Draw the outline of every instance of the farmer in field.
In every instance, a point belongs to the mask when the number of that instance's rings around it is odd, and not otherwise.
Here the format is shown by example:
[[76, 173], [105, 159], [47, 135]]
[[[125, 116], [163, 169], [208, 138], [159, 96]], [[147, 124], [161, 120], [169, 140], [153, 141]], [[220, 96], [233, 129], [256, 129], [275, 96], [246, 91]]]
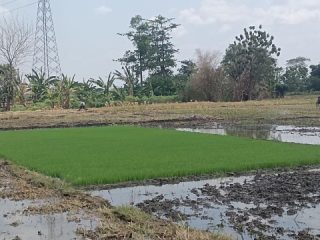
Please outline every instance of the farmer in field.
[[80, 102], [79, 111], [84, 110], [86, 110], [85, 106], [85, 102], [82, 101]]

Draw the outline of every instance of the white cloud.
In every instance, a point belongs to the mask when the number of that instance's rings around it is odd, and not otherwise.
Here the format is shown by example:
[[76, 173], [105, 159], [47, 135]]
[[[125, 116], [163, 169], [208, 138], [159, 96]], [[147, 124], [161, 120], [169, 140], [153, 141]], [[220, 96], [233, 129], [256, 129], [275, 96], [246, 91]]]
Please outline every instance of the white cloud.
[[96, 13], [102, 15], [106, 15], [112, 12], [112, 9], [106, 6], [102, 5], [102, 6], [96, 8], [95, 11]]
[[180, 26], [175, 29], [174, 28], [173, 34], [176, 38], [180, 38], [185, 36], [187, 34], [187, 30], [184, 26], [180, 25]]
[[[314, 21], [320, 22], [320, 0], [293, 0], [271, 1], [259, 1], [261, 6], [252, 5], [252, 1], [246, 0], [240, 2], [237, 0], [201, 0], [200, 6], [197, 8], [189, 8], [180, 11], [179, 16], [183, 20], [193, 24], [226, 24], [226, 25], [239, 22], [252, 23], [269, 23], [292, 24], [297, 24]], [[269, 3], [264, 6], [263, 3]]]

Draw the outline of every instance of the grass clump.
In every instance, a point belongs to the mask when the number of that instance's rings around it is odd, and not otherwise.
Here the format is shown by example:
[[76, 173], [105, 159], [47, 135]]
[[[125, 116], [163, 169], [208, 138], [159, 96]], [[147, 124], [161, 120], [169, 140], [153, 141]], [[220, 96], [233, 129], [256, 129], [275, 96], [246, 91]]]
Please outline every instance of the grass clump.
[[320, 163], [320, 147], [316, 146], [284, 143], [226, 136], [220, 136], [190, 133], [168, 130], [116, 126], [109, 127], [27, 130], [2, 132], [0, 136], [0, 153], [5, 159], [10, 160], [18, 164], [53, 177], [58, 177], [76, 185], [83, 185], [104, 184], [165, 177], [174, 177], [217, 173], [235, 171], [244, 171], [265, 168], [292, 166]]

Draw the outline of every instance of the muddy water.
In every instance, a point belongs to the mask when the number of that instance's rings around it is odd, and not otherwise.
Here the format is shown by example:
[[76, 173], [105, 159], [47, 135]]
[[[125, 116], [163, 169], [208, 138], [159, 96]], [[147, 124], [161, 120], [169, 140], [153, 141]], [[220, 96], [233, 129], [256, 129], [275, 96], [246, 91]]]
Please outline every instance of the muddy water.
[[[171, 219], [178, 223], [190, 226], [199, 229], [225, 233], [230, 235], [237, 239], [320, 239], [320, 194], [319, 183], [320, 175], [319, 171], [305, 171], [300, 172], [279, 173], [263, 176], [251, 176], [231, 178], [223, 178], [193, 182], [185, 182], [177, 184], [171, 184], [160, 186], [142, 186], [114, 189], [103, 191], [96, 191], [92, 194], [109, 200], [114, 206], [129, 205], [134, 205], [147, 212], [166, 219]], [[307, 190], [303, 190], [312, 179], [316, 182]], [[282, 186], [281, 180], [289, 179], [287, 185]], [[266, 191], [267, 195], [259, 196], [261, 191]], [[301, 188], [293, 186], [295, 182], [302, 186]], [[280, 197], [281, 192], [289, 193]], [[271, 186], [269, 190], [265, 185]], [[292, 198], [292, 203], [287, 197]], [[306, 179], [307, 175], [311, 179]]]
[[96, 223], [92, 221], [83, 219], [83, 217], [79, 216], [64, 214], [41, 215], [27, 216], [23, 212], [27, 207], [41, 204], [41, 202], [21, 201], [12, 201], [4, 199], [0, 199], [0, 239], [3, 240], [15, 239], [30, 240], [30, 239], [37, 240], [53, 240], [76, 239], [83, 239], [76, 236], [75, 232], [78, 228], [95, 229]]
[[221, 135], [227, 135], [244, 137], [248, 137], [256, 139], [274, 140], [276, 141], [306, 144], [320, 145], [320, 128], [314, 127], [306, 127], [284, 126], [270, 126], [266, 125], [258, 126], [233, 126], [231, 125], [225, 126], [218, 124], [213, 124], [211, 128], [179, 128], [176, 130], [183, 131]]

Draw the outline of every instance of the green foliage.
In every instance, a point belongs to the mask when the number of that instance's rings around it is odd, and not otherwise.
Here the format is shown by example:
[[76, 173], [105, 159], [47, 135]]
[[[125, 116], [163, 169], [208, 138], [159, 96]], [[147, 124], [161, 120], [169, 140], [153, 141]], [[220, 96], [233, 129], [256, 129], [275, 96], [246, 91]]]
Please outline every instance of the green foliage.
[[137, 86], [138, 82], [138, 80], [135, 76], [133, 72], [129, 67], [125, 66], [126, 67], [122, 67], [123, 73], [122, 73], [117, 70], [115, 73], [115, 77], [116, 79], [124, 82], [125, 83], [124, 87], [127, 91], [127, 93], [129, 96], [133, 96], [134, 95], [134, 91]]
[[0, 109], [2, 109], [8, 111], [11, 109], [11, 106], [14, 100], [15, 95], [17, 90], [17, 86], [19, 85], [20, 81], [20, 79], [17, 73], [17, 70], [11, 66], [7, 64], [3, 64], [5, 65], [0, 65]]
[[[261, 24], [258, 29], [254, 26], [250, 26], [249, 29], [244, 28], [244, 34], [237, 36], [233, 44], [230, 44], [223, 59], [223, 65], [226, 72], [233, 82], [234, 94], [234, 101], [254, 99], [258, 98], [261, 91], [261, 86], [271, 86], [270, 81], [275, 81], [276, 75], [276, 58], [273, 56], [279, 56], [281, 49], [276, 47], [277, 46], [273, 43], [274, 37], [262, 30]], [[274, 89], [266, 89], [270, 92]]]
[[98, 97], [99, 98], [101, 102], [108, 103], [110, 103], [111, 102], [113, 98], [111, 89], [114, 84], [115, 79], [115, 75], [114, 74], [110, 72], [107, 78], [107, 79], [106, 83], [100, 76], [98, 79], [90, 79], [89, 81], [95, 85], [96, 86], [96, 90]]
[[149, 23], [143, 19], [138, 15], [131, 19], [130, 26], [130, 31], [126, 33], [118, 35], [127, 37], [132, 43], [134, 47], [133, 51], [129, 50], [125, 52], [124, 56], [122, 58], [118, 59], [123, 65], [131, 67], [135, 73], [140, 79], [140, 84], [143, 85], [143, 74], [148, 68], [148, 59], [150, 54], [151, 42], [150, 30]]
[[310, 68], [311, 70], [309, 82], [310, 84], [309, 86], [310, 90], [315, 91], [320, 91], [320, 64], [316, 65], [311, 65]]
[[311, 70], [311, 71], [310, 75], [314, 77], [319, 77], [320, 79], [320, 64], [316, 65], [312, 65], [310, 66]]
[[159, 96], [168, 96], [173, 95], [177, 92], [174, 83], [174, 79], [176, 79], [172, 76], [151, 75], [147, 80], [147, 81], [152, 87], [152, 91], [154, 95]]
[[75, 78], [75, 74], [73, 77], [69, 77], [66, 75], [62, 74], [62, 75], [61, 79], [57, 82], [56, 87], [57, 87], [58, 99], [59, 106], [60, 106], [65, 109], [69, 109], [71, 107], [71, 103], [72, 99], [74, 96], [74, 90], [76, 85]]
[[277, 83], [275, 86], [275, 93], [277, 98], [282, 98], [286, 95], [285, 94], [288, 90], [288, 86], [285, 84]]
[[319, 146], [291, 144], [268, 141], [261, 141], [244, 138], [180, 132], [172, 130], [151, 129], [132, 127], [103, 127], [96, 128], [52, 129], [13, 131], [3, 132], [0, 136], [0, 155], [18, 164], [51, 176], [58, 176], [74, 184], [82, 185], [111, 183], [167, 177], [174, 177], [192, 175], [211, 174], [219, 172], [235, 172], [274, 167], [294, 166], [306, 164], [320, 164], [320, 150]]
[[308, 68], [306, 62], [311, 60], [303, 57], [296, 57], [298, 58], [291, 59], [287, 61], [287, 66], [285, 72], [282, 76], [281, 79], [283, 83], [287, 85], [288, 89], [288, 91], [292, 92], [297, 91], [305, 91], [307, 90], [309, 86], [308, 79]]
[[310, 90], [315, 91], [320, 91], [320, 77], [311, 76], [309, 79], [309, 84], [310, 84], [309, 86]]
[[197, 65], [191, 60], [183, 60], [185, 61], [181, 61], [181, 65], [179, 69], [178, 68], [178, 73], [175, 77], [174, 75], [173, 83], [176, 90], [176, 93], [181, 95], [184, 91], [186, 88], [187, 84], [190, 80], [192, 75], [197, 71]]
[[26, 76], [29, 81], [30, 85], [30, 88], [32, 92], [32, 99], [34, 103], [40, 102], [43, 101], [48, 98], [48, 90], [53, 87], [56, 83], [58, 79], [54, 76], [49, 76], [48, 78], [44, 72], [39, 73], [34, 70], [32, 70], [32, 74], [30, 74]]
[[172, 22], [173, 20], [164, 17], [160, 15], [151, 20], [147, 20], [138, 15], [132, 18], [130, 24], [130, 31], [119, 35], [125, 36], [132, 42], [134, 49], [126, 51], [123, 57], [118, 60], [127, 68], [129, 68], [140, 81], [140, 86], [143, 87], [144, 77], [144, 72], [148, 71], [154, 76], [162, 76], [164, 80], [173, 73], [173, 69], [176, 65], [175, 55], [178, 51], [174, 46], [171, 40], [172, 38], [172, 31], [178, 27], [179, 25]]

